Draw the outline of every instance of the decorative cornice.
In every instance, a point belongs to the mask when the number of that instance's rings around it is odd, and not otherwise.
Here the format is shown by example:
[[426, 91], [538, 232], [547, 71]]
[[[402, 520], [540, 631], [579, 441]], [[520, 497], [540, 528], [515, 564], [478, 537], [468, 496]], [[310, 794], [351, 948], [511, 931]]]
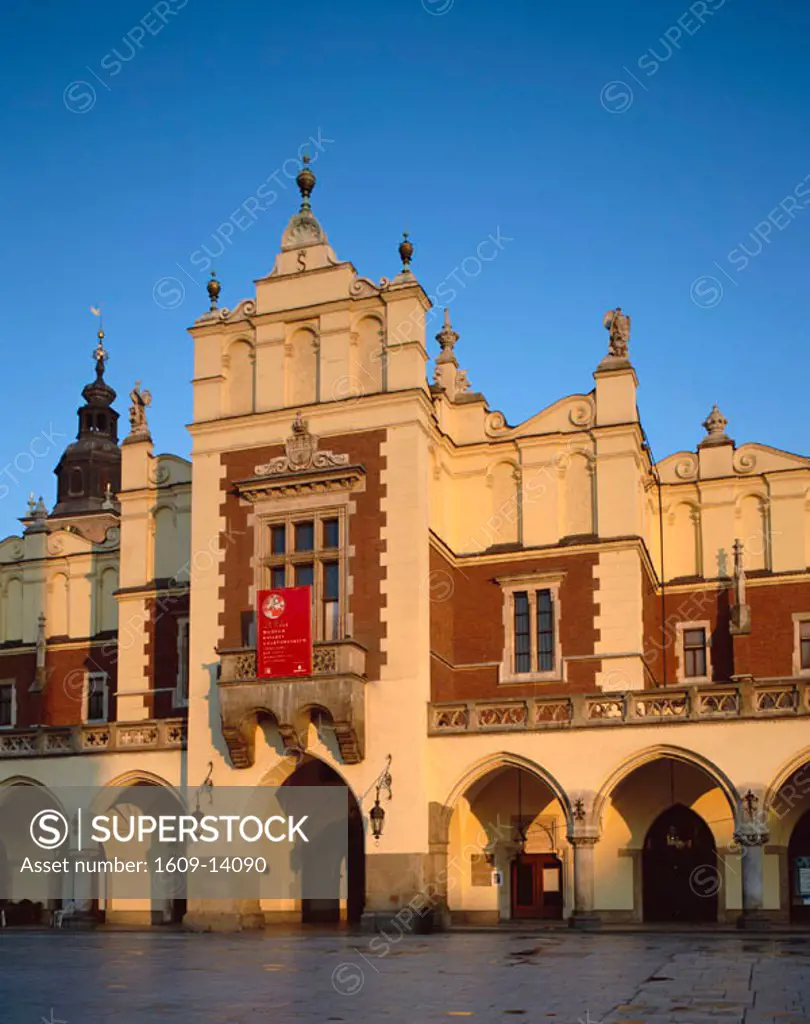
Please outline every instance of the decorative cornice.
[[277, 497], [282, 497], [353, 490], [365, 476], [365, 467], [358, 465], [348, 465], [344, 467], [332, 467], [324, 469], [317, 469], [306, 474], [296, 475], [291, 473], [260, 477], [234, 482], [234, 488], [240, 497], [252, 503]]

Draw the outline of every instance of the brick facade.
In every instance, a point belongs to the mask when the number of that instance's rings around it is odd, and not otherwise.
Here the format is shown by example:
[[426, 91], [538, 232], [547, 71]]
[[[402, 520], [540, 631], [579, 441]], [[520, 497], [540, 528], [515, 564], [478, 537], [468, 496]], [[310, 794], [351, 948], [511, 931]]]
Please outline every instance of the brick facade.
[[[378, 679], [384, 660], [381, 644], [386, 628], [381, 615], [385, 602], [382, 586], [386, 571], [380, 560], [386, 544], [381, 535], [386, 522], [382, 504], [386, 488], [381, 478], [386, 465], [381, 450], [387, 431], [368, 432], [329, 437], [329, 447], [336, 452], [347, 453], [351, 464], [364, 466], [366, 486], [351, 496], [356, 508], [350, 516], [348, 526], [349, 543], [354, 552], [348, 561], [348, 571], [353, 583], [348, 603], [353, 625], [352, 638], [367, 648], [366, 672], [369, 679]], [[224, 607], [220, 615], [223, 648], [240, 647], [245, 643], [245, 620], [253, 615], [249, 591], [254, 583], [254, 537], [248, 519], [252, 509], [234, 493], [233, 483], [254, 476], [254, 467], [284, 453], [280, 445], [226, 452], [222, 457], [224, 467], [222, 511], [225, 527], [221, 544], [223, 552], [222, 572], [224, 581], [219, 591]]]
[[[593, 572], [598, 556], [557, 550], [542, 554], [529, 552], [519, 560], [488, 561], [484, 564], [465, 563], [463, 568], [455, 566], [435, 547], [431, 549], [431, 609], [432, 699], [438, 701], [529, 696], [547, 692], [588, 692], [596, 689], [595, 679], [602, 662], [594, 652], [599, 633], [594, 625], [596, 588]], [[564, 574], [560, 589], [560, 646], [566, 674], [566, 683], [544, 682], [499, 684], [499, 666], [504, 650], [503, 607], [504, 595], [495, 578], [534, 572]]]

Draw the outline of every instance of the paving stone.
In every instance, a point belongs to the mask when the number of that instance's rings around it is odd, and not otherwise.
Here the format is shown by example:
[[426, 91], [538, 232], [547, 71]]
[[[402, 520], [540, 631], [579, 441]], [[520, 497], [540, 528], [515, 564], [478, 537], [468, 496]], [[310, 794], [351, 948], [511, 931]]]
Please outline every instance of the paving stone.
[[750, 940], [715, 935], [698, 943], [688, 935], [606, 933], [586, 936], [565, 932], [539, 936], [498, 933], [457, 933], [405, 938], [384, 956], [375, 953], [374, 936], [298, 931], [235, 936], [154, 932], [32, 933], [0, 932], [0, 1021], [4, 1024], [37, 1024], [41, 1020], [83, 1024], [263, 1024], [346, 1022], [353, 1024], [421, 1024], [468, 1020], [477, 1024], [703, 1024], [809, 1024], [810, 947], [791, 939], [762, 941], [754, 952]]

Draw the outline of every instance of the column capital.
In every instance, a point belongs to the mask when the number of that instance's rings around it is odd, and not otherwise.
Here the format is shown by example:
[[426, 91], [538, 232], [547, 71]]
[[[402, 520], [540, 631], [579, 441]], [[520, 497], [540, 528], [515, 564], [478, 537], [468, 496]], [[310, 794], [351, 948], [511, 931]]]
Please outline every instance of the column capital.
[[734, 832], [734, 840], [742, 847], [749, 848], [763, 846], [769, 842], [770, 834], [766, 826], [755, 823], [747, 823], [737, 827]]
[[584, 826], [580, 826], [568, 832], [567, 837], [569, 843], [574, 846], [594, 846], [601, 838], [597, 829], [593, 827]]

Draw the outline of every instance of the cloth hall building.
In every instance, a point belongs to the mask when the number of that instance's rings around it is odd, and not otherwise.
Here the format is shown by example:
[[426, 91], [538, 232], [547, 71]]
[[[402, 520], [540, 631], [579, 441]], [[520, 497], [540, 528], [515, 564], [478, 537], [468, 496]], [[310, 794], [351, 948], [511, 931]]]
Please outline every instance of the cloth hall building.
[[[303, 202], [286, 227], [273, 269], [233, 309], [219, 307], [219, 281], [210, 281], [211, 308], [194, 323], [192, 460], [155, 452], [147, 421], [150, 394], [136, 385], [131, 394], [130, 432], [119, 440], [116, 394], [105, 379], [107, 355], [100, 334], [94, 380], [83, 389], [77, 436], [56, 465], [56, 502], [31, 501], [20, 534], [0, 541], [0, 800], [13, 799], [17, 786], [36, 786], [51, 807], [61, 787], [136, 784], [167, 787], [335, 784], [345, 789], [351, 810], [346, 899], [334, 902], [181, 899], [163, 893], [141, 902], [116, 899], [114, 886], [89, 908], [101, 919], [151, 925], [181, 920], [194, 929], [243, 929], [278, 920], [429, 921], [433, 927], [539, 917], [595, 926], [600, 922], [699, 921], [750, 925], [809, 920], [810, 894], [810, 459], [758, 443], [735, 445], [716, 406], [684, 449], [654, 464], [638, 414], [629, 319], [619, 308], [607, 314], [592, 379], [521, 424], [511, 425], [468, 382], [448, 315], [435, 341], [425, 335], [429, 300], [411, 267], [413, 246], [403, 239], [397, 276], [374, 283], [336, 256], [310, 204], [316, 177], [305, 163], [298, 180]], [[259, 589], [310, 585], [314, 645], [311, 675], [285, 679], [257, 678], [254, 606]], [[66, 903], [55, 878], [52, 901], [25, 913], [46, 915]], [[368, 815], [379, 795], [385, 826], [374, 839]], [[15, 859], [14, 837], [4, 836], [0, 870]], [[12, 899], [4, 906], [9, 924], [26, 916]]]

